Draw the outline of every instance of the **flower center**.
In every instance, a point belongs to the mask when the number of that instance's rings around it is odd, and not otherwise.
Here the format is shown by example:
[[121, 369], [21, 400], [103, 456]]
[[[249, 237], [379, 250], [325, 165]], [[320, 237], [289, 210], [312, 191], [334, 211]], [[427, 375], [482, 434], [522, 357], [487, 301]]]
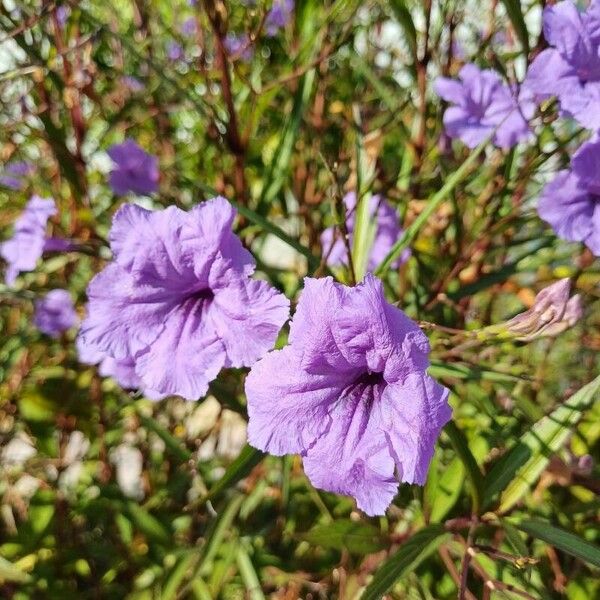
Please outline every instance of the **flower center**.
[[373, 372], [367, 371], [356, 378], [344, 391], [341, 396], [344, 402], [352, 406], [351, 410], [356, 410], [359, 404], [366, 405], [367, 411], [380, 396], [387, 384], [386, 383], [381, 372]]
[[385, 383], [384, 378], [382, 372], [372, 372], [368, 371], [360, 376], [354, 383], [354, 385], [369, 386], [378, 386], [381, 384]]
[[209, 288], [205, 288], [195, 292], [190, 296], [193, 300], [198, 301], [206, 301], [210, 302], [214, 299], [214, 295], [213, 291]]

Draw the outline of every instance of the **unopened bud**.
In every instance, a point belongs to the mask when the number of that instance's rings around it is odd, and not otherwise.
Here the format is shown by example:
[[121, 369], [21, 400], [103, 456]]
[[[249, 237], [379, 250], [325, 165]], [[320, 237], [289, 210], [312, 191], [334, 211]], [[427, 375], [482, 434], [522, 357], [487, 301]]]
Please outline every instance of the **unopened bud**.
[[569, 278], [565, 278], [545, 288], [536, 295], [533, 306], [528, 310], [516, 316], [505, 323], [484, 329], [488, 333], [494, 333], [502, 337], [507, 336], [522, 341], [530, 341], [542, 337], [554, 337], [571, 327], [581, 318], [583, 310], [580, 296], [576, 295], [569, 299], [571, 283]]

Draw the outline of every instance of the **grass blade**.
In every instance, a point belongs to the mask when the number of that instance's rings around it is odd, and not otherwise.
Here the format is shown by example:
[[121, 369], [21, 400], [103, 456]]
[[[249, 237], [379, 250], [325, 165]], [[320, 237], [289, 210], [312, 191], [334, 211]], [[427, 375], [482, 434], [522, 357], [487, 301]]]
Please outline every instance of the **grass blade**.
[[264, 453], [246, 444], [239, 455], [227, 469], [223, 476], [211, 489], [203, 501], [212, 500], [225, 491], [233, 486], [242, 479], [248, 475], [253, 468], [261, 462], [265, 455]]
[[420, 563], [433, 553], [445, 539], [449, 536], [442, 525], [436, 524], [427, 527], [417, 532], [399, 548], [397, 552], [388, 558], [376, 572], [372, 580], [361, 597], [361, 600], [380, 600], [384, 594], [388, 592], [398, 580], [418, 567]]
[[403, 235], [399, 238], [383, 261], [375, 270], [375, 275], [382, 275], [386, 273], [390, 266], [396, 259], [411, 243], [416, 237], [422, 227], [453, 190], [458, 185], [465, 179], [483, 151], [491, 139], [491, 135], [474, 149], [469, 156], [455, 172], [449, 176], [442, 188], [431, 197], [427, 205], [410, 226], [405, 229]]
[[477, 514], [482, 504], [483, 490], [483, 475], [470, 449], [465, 435], [457, 426], [454, 421], [450, 421], [445, 427], [444, 430], [448, 436], [454, 449], [461, 460], [465, 468], [471, 484], [473, 507], [473, 512]]
[[529, 54], [530, 49], [529, 44], [529, 37], [527, 28], [521, 8], [520, 0], [501, 0], [504, 6], [526, 55]]
[[600, 567], [600, 547], [585, 540], [577, 535], [542, 521], [527, 520], [519, 523], [513, 523], [517, 528], [533, 537], [541, 540], [571, 555], [597, 567]]
[[[545, 469], [549, 462], [551, 455], [559, 451], [572, 434], [573, 429], [582, 417], [585, 411], [592, 403], [600, 390], [600, 375], [582, 388], [549, 415], [544, 417], [534, 425], [532, 429], [523, 435], [519, 444], [530, 449], [531, 456], [524, 465], [516, 474], [502, 495], [500, 501], [499, 513], [504, 513], [514, 506], [528, 491]], [[494, 489], [498, 489], [498, 483], [491, 480], [487, 483]]]

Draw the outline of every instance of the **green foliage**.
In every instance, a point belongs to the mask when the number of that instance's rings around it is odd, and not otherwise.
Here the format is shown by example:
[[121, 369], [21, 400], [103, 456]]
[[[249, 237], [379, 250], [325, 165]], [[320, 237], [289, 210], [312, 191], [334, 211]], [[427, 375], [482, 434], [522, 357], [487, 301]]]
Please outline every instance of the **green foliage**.
[[[521, 81], [528, 58], [543, 48], [535, 1], [297, 0], [293, 21], [274, 37], [264, 35], [264, 18], [272, 2], [259, 0], [252, 7], [235, 1], [57, 2], [21, 0], [0, 5], [0, 171], [18, 159], [34, 163], [37, 172], [17, 191], [0, 186], [0, 222], [3, 241], [31, 193], [55, 198], [60, 212], [50, 223], [51, 234], [80, 240], [82, 251], [50, 255], [11, 286], [0, 286], [0, 598], [178, 600], [291, 598], [390, 599], [518, 598], [588, 600], [600, 596], [599, 462], [600, 458], [600, 265], [583, 246], [560, 241], [534, 210], [541, 186], [568, 161], [587, 134], [558, 116], [553, 102], [545, 102], [533, 123], [533, 141], [503, 152], [487, 141], [472, 150], [443, 136], [443, 105], [432, 89], [435, 76], [454, 76], [466, 61], [497, 70], [513, 83]], [[383, 195], [397, 212], [405, 230], [376, 271], [389, 299], [422, 325], [431, 342], [431, 375], [450, 388], [453, 419], [439, 439], [424, 488], [404, 483], [384, 518], [367, 518], [349, 498], [314, 489], [303, 472], [301, 457], [269, 457], [246, 444], [245, 370], [225, 369], [198, 403], [171, 397], [155, 404], [78, 362], [72, 330], [56, 340], [42, 335], [32, 324], [33, 302], [51, 288], [69, 289], [83, 317], [88, 282], [110, 259], [107, 239], [112, 215], [124, 199], [112, 194], [107, 184], [107, 147], [131, 136], [160, 159], [160, 192], [138, 201], [156, 210], [173, 204], [186, 209], [218, 193], [228, 198], [239, 212], [235, 231], [257, 258], [257, 274], [297, 302], [305, 277], [331, 274], [349, 285], [365, 273], [376, 225], [369, 213], [369, 199]], [[480, 334], [530, 307], [536, 292], [561, 277], [570, 277], [585, 307], [579, 323], [558, 336], [525, 343]], [[319, 236], [326, 227], [343, 223], [342, 196], [351, 189], [360, 192], [353, 239], [348, 245], [354, 269], [328, 269]], [[253, 59], [229, 56], [225, 73], [216, 59], [215, 9], [223, 31], [250, 35]], [[169, 42], [182, 44], [185, 60], [171, 60], [166, 53]], [[188, 17], [196, 20], [197, 34], [186, 37], [180, 27]], [[390, 267], [406, 248], [412, 257], [398, 269]], [[64, 26], [54, 16], [60, 4], [69, 8]], [[144, 88], [129, 87], [126, 76], [135, 76]], [[287, 343], [285, 327], [277, 346]]]

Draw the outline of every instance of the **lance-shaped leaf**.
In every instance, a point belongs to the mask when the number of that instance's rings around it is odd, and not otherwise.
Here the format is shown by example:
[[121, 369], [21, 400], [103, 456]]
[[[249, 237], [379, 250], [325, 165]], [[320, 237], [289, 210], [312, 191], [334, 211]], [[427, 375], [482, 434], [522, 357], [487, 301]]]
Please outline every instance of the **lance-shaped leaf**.
[[[517, 463], [523, 459], [525, 446], [531, 453], [530, 457], [516, 473], [504, 491], [500, 499], [499, 513], [504, 513], [518, 503], [537, 480], [549, 463], [551, 456], [561, 449], [572, 434], [574, 428], [582, 417], [585, 411], [598, 396], [600, 389], [600, 376], [582, 388], [549, 415], [545, 416], [533, 426], [531, 430], [524, 434], [517, 446], [518, 450], [511, 453], [510, 460], [505, 460], [502, 470], [492, 470], [485, 483], [486, 490], [499, 491], [498, 479], [504, 480], [504, 475], [509, 469], [511, 461]], [[490, 497], [489, 491], [485, 496]]]

